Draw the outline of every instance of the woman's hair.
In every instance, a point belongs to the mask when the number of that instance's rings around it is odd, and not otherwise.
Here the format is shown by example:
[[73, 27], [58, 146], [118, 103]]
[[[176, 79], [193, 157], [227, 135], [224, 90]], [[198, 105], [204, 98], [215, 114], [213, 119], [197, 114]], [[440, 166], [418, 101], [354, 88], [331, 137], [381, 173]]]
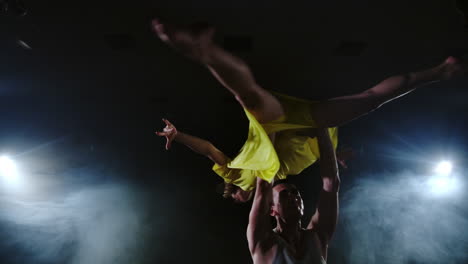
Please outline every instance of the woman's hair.
[[[216, 189], [217, 189], [217, 192], [221, 194], [223, 197], [227, 199], [232, 198], [232, 194], [236, 193], [239, 190], [241, 190], [241, 188], [233, 184], [224, 182], [218, 185]], [[248, 200], [251, 200], [253, 197], [254, 192], [252, 190], [249, 195]]]
[[233, 193], [236, 193], [239, 188], [235, 185], [230, 183], [223, 183], [224, 186], [222, 195], [224, 199], [225, 198], [231, 198]]
[[219, 183], [216, 187], [216, 191], [217, 193], [222, 195], [224, 199], [225, 198], [231, 198], [231, 195], [236, 192], [236, 187], [238, 187], [234, 185], [229, 183], [221, 182], [223, 183]]

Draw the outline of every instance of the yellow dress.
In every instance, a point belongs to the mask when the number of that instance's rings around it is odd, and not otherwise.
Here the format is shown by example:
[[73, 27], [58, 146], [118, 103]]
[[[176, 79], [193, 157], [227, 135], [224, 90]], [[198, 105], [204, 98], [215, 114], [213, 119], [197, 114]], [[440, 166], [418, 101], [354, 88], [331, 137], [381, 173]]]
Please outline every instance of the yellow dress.
[[[316, 128], [316, 124], [311, 115], [313, 108], [317, 103], [317, 101], [311, 101], [297, 98], [273, 92], [272, 93], [280, 102], [284, 110], [285, 114], [277, 120], [267, 123], [260, 124], [252, 114], [246, 109], [244, 109], [246, 115], [249, 121], [249, 128], [247, 140], [236, 157], [224, 165], [214, 164], [213, 169], [217, 174], [223, 178], [226, 183], [231, 183], [247, 191], [255, 188], [256, 176], [270, 182], [274, 179], [284, 179], [289, 175], [297, 175], [316, 161], [320, 156], [317, 139], [299, 135], [296, 133], [302, 129]], [[329, 131], [335, 150], [337, 145], [337, 127], [329, 128]], [[276, 133], [274, 146], [267, 134]]]

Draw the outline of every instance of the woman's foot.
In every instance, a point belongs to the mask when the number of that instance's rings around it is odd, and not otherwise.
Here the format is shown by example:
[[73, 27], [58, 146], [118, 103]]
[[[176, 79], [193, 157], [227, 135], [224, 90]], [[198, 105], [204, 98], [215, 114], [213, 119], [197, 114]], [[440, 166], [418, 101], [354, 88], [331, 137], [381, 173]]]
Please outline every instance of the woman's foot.
[[186, 27], [181, 27], [165, 23], [161, 23], [158, 19], [153, 19], [152, 24], [153, 28], [161, 40], [174, 48], [178, 51], [187, 56], [202, 63], [206, 63], [208, 59], [209, 51], [214, 45], [213, 38], [215, 31], [214, 27], [202, 23], [196, 24]]
[[452, 56], [449, 56], [443, 63], [437, 67], [438, 70], [441, 75], [441, 79], [444, 80], [449, 80], [458, 77], [463, 76], [468, 74], [468, 66], [459, 59], [456, 58]]

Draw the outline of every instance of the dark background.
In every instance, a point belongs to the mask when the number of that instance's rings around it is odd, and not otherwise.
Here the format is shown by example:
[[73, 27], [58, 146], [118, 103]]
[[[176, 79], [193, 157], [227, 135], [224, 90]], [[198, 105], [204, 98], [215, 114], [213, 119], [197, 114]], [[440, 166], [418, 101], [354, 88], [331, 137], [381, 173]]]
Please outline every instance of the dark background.
[[[18, 16], [11, 10], [0, 14], [0, 152], [11, 156], [28, 173], [30, 194], [20, 198], [6, 191], [2, 192], [0, 259], [8, 263], [251, 263], [245, 235], [250, 204], [235, 204], [222, 198], [214, 190], [221, 179], [210, 170], [210, 161], [175, 143], [170, 151], [164, 151], [164, 140], [152, 133], [163, 127], [162, 118], [170, 119], [180, 130], [208, 139], [230, 156], [234, 156], [246, 138], [247, 120], [234, 98], [201, 66], [181, 56], [160, 42], [150, 29], [150, 19], [156, 16], [180, 23], [208, 21], [218, 28], [217, 41], [249, 63], [259, 83], [266, 88], [295, 96], [313, 99], [323, 99], [362, 91], [391, 75], [428, 68], [442, 62], [448, 55], [468, 52], [467, 37], [462, 15], [455, 8], [455, 1], [436, 0], [350, 1], [207, 1], [24, 1], [27, 16]], [[421, 172], [436, 163], [440, 157], [453, 156], [461, 169], [467, 157], [467, 83], [465, 79], [429, 85], [341, 128], [340, 147], [352, 147], [359, 154], [342, 173], [343, 197], [363, 178], [377, 181], [380, 174], [391, 175], [406, 170]], [[353, 245], [361, 248], [363, 238], [344, 231], [349, 222], [342, 220], [337, 231], [348, 236], [339, 236], [331, 245], [329, 263], [385, 263], [393, 249], [372, 249], [374, 258], [360, 261], [353, 254]], [[457, 247], [449, 247], [436, 257], [422, 262], [417, 256], [424, 251], [395, 263], [467, 263], [468, 238], [462, 228], [457, 238], [444, 236], [444, 240], [457, 242]], [[303, 192], [308, 220], [311, 215], [320, 181], [315, 165], [293, 179]], [[448, 222], [449, 226], [466, 227], [466, 205], [456, 203], [455, 210], [460, 222]], [[77, 191], [85, 192], [91, 188], [92, 193], [71, 199]], [[397, 218], [401, 212], [387, 210], [388, 217]], [[419, 233], [415, 240], [424, 245], [425, 235]], [[100, 250], [93, 250], [90, 241], [99, 244]], [[367, 241], [381, 241], [379, 237], [369, 236]], [[114, 223], [122, 223], [114, 229], [108, 228]], [[116, 186], [110, 193], [107, 186]], [[65, 206], [58, 211], [57, 204]], [[116, 248], [113, 243], [125, 245]]]

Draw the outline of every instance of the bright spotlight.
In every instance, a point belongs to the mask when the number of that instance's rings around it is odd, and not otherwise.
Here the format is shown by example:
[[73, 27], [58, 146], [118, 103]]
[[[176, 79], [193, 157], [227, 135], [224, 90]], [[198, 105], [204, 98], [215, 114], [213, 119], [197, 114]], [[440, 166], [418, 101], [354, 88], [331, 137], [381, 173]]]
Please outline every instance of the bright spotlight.
[[15, 178], [16, 178], [17, 173], [16, 172], [16, 167], [13, 161], [9, 158], [5, 156], [1, 156], [3, 157], [0, 157], [0, 174], [4, 177], [10, 180], [12, 180]]
[[448, 194], [453, 192], [457, 190], [460, 184], [460, 182], [458, 182], [456, 178], [452, 177], [442, 176], [433, 176], [433, 177], [429, 179], [427, 183], [428, 183], [433, 194]]
[[436, 177], [431, 180], [431, 183], [434, 189], [440, 190], [444, 190], [448, 188], [450, 183], [451, 179], [446, 177]]
[[449, 175], [452, 171], [452, 164], [448, 161], [441, 161], [437, 166], [435, 170], [436, 172], [442, 175]]

